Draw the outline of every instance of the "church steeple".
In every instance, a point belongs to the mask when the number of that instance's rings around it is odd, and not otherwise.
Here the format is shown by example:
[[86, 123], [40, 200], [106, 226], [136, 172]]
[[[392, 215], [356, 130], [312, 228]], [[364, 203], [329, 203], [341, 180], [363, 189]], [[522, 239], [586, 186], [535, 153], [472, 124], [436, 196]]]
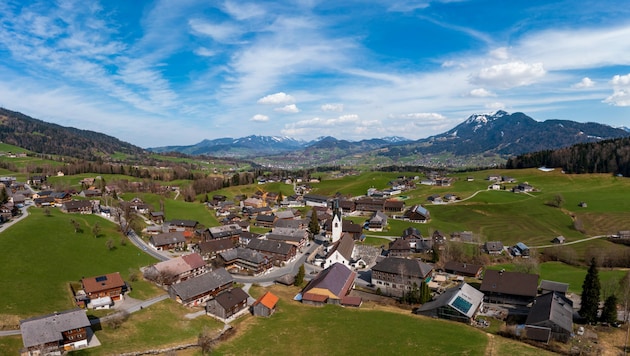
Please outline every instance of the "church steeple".
[[332, 230], [331, 239], [333, 243], [337, 241], [341, 238], [342, 232], [342, 210], [339, 206], [338, 198], [333, 201], [333, 205]]

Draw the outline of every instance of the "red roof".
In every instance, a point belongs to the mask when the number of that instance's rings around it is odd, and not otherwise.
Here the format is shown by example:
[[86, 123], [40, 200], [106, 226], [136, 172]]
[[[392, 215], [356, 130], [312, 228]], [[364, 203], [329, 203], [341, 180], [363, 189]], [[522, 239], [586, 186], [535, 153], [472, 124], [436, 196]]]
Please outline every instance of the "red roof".
[[341, 301], [341, 303], [342, 305], [359, 307], [362, 303], [362, 299], [361, 297], [351, 296], [344, 296]]
[[184, 261], [189, 265], [191, 269], [195, 269], [200, 268], [206, 265], [206, 263], [203, 259], [201, 255], [198, 253], [192, 253], [190, 254], [181, 256]]
[[270, 292], [267, 292], [257, 300], [254, 304], [255, 305], [259, 303], [263, 304], [266, 308], [273, 309], [276, 305], [279, 299], [279, 298]]
[[325, 303], [329, 296], [316, 294], [311, 293], [307, 293], [302, 296], [302, 300]]

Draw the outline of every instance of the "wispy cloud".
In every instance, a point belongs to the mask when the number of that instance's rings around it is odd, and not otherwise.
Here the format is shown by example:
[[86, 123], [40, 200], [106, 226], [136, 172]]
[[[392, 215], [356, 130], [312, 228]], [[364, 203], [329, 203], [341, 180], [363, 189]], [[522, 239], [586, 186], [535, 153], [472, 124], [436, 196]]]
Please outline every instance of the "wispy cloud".
[[282, 104], [286, 104], [295, 102], [295, 100], [292, 96], [287, 94], [283, 92], [279, 92], [277, 93], [268, 95], [264, 97], [259, 99], [257, 102], [260, 104], [271, 104], [275, 105]]

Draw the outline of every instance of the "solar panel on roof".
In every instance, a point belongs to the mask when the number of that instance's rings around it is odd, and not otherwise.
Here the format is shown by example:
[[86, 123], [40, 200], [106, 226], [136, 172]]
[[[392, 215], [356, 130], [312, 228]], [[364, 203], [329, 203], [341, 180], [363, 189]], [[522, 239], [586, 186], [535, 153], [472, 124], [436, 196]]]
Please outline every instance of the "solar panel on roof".
[[460, 311], [464, 314], [467, 314], [471, 307], [472, 307], [472, 303], [464, 299], [460, 296], [458, 296], [454, 301], [451, 306]]
[[96, 282], [103, 282], [107, 280], [107, 276], [100, 276], [95, 278]]

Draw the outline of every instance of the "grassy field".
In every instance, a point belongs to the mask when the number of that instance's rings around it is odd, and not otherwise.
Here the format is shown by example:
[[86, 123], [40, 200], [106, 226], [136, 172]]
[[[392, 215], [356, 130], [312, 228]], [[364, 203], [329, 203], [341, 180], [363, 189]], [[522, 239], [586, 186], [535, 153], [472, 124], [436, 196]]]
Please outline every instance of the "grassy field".
[[207, 227], [218, 226], [219, 223], [213, 211], [209, 211], [204, 204], [197, 202], [186, 202], [182, 200], [176, 200], [163, 197], [159, 195], [147, 193], [126, 193], [121, 196], [128, 201], [136, 197], [140, 198], [146, 203], [152, 205], [154, 210], [159, 211], [161, 201], [164, 205], [164, 213], [167, 220], [179, 219], [194, 220]]
[[[4, 314], [16, 315], [22, 318], [72, 308], [73, 304], [67, 283], [86, 277], [113, 272], [120, 272], [124, 279], [128, 278], [130, 269], [136, 270], [140, 267], [155, 263], [153, 258], [141, 252], [129, 242], [123, 246], [116, 225], [96, 216], [63, 214], [55, 209], [51, 209], [51, 216], [46, 216], [40, 208], [29, 208], [30, 216], [0, 233], [0, 248], [3, 252], [3, 262], [0, 268], [0, 308]], [[154, 294], [152, 287], [143, 285], [146, 281], [131, 282], [132, 288], [138, 285], [138, 295]], [[92, 227], [96, 222], [101, 226], [100, 237], [95, 238], [92, 233]], [[70, 219], [76, 220], [83, 229], [83, 233], [75, 233]], [[110, 250], [105, 246], [108, 239], [113, 239], [115, 248]]]

